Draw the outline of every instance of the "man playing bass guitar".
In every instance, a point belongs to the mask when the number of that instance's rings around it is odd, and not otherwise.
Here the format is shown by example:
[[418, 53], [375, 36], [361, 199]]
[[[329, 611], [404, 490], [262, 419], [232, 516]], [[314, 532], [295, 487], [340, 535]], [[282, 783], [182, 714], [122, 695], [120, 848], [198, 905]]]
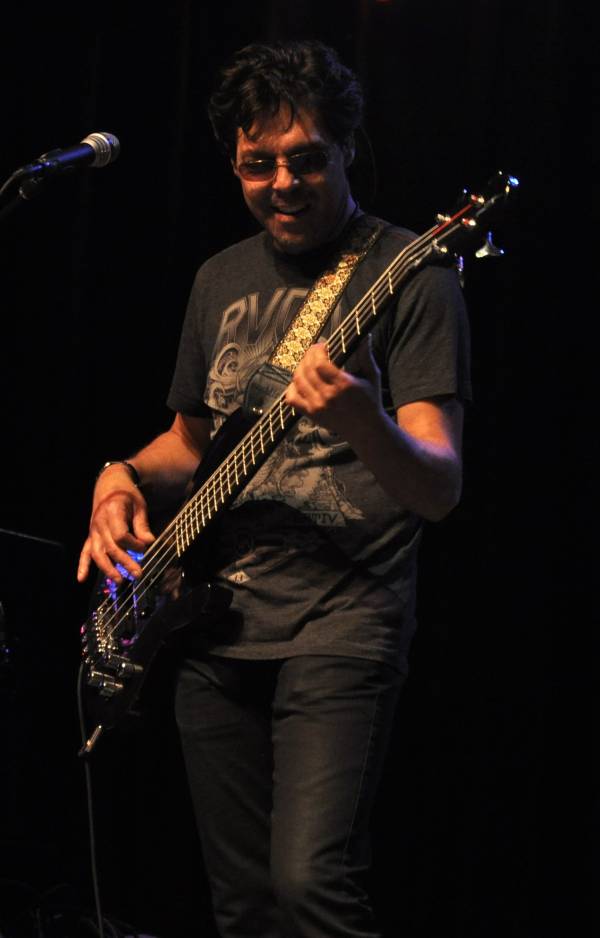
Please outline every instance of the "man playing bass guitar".
[[[331, 311], [320, 337], [303, 350], [282, 393], [296, 420], [222, 515], [211, 555], [211, 576], [230, 590], [232, 605], [221, 621], [184, 642], [177, 682], [177, 715], [219, 933], [225, 938], [361, 938], [380, 935], [363, 880], [369, 864], [369, 822], [415, 623], [416, 556], [423, 520], [441, 520], [457, 503], [461, 488], [462, 403], [470, 397], [467, 320], [456, 272], [443, 266], [422, 266], [394, 293], [390, 277], [388, 307], [343, 369], [335, 357], [329, 339], [352, 308], [415, 236], [404, 229], [366, 218], [377, 233]], [[153, 542], [146, 501], [181, 503], [217, 429], [243, 404], [251, 377], [272, 356], [313, 287], [323, 295], [323, 272], [331, 267], [362, 215], [347, 180], [363, 109], [361, 86], [332, 49], [312, 40], [252, 44], [238, 52], [224, 68], [209, 104], [209, 118], [261, 232], [220, 252], [201, 267], [193, 284], [168, 403], [175, 414], [171, 427], [126, 461], [109, 463], [96, 480], [89, 534], [81, 555], [78, 579], [85, 580], [93, 563], [118, 584], [122, 579], [117, 563], [138, 578], [142, 568], [129, 552], [145, 551]], [[254, 393], [252, 409], [259, 414], [269, 404], [264, 382]]]

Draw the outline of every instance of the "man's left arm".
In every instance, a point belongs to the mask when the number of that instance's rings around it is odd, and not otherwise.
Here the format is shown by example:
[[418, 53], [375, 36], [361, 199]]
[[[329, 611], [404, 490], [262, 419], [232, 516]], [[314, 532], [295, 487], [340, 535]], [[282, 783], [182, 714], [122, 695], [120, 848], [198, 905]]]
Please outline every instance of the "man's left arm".
[[432, 521], [441, 520], [457, 503], [461, 493], [462, 471], [461, 451], [463, 415], [462, 403], [452, 396], [410, 402], [398, 408], [395, 422], [382, 407], [380, 373], [372, 355], [369, 342], [363, 342], [356, 357], [360, 374], [353, 374], [338, 368], [329, 361], [326, 344], [311, 346], [296, 370], [286, 394], [287, 402], [348, 442], [358, 457], [372, 472], [382, 488], [404, 508]]

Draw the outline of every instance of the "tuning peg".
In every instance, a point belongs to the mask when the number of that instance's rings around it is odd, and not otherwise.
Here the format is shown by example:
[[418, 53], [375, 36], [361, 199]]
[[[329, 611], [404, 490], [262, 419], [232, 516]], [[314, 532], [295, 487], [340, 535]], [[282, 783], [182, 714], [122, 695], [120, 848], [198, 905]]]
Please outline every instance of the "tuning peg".
[[487, 257], [498, 257], [504, 255], [504, 250], [498, 247], [493, 243], [491, 230], [487, 234], [485, 242], [480, 249], [475, 252], [475, 256], [480, 259]]

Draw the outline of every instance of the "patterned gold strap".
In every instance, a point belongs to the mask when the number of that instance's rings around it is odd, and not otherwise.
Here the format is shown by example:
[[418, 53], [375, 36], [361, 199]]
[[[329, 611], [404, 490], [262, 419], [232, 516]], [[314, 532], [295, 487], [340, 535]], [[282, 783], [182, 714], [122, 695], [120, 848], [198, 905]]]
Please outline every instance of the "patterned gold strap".
[[321, 275], [312, 287], [284, 335], [272, 353], [269, 363], [292, 372], [308, 349], [316, 340], [330, 315], [333, 311], [355, 270], [378, 238], [384, 227], [378, 220], [362, 215], [355, 222], [329, 268]]

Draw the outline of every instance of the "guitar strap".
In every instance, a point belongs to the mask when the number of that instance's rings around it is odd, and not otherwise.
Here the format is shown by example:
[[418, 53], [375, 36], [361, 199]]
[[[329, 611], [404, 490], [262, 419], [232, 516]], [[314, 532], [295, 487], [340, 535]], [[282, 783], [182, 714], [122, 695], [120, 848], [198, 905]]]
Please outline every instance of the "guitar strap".
[[247, 415], [262, 413], [265, 403], [279, 394], [288, 386], [293, 372], [307, 350], [317, 339], [336, 306], [357, 267], [364, 259], [381, 234], [385, 226], [381, 221], [366, 215], [360, 215], [350, 227], [329, 266], [314, 283], [285, 333], [273, 351], [268, 361], [264, 362], [251, 378], [246, 389], [243, 408]]
[[307, 350], [317, 339], [327, 321], [331, 315], [348, 283], [358, 266], [364, 259], [383, 231], [384, 226], [379, 220], [361, 214], [350, 228], [331, 264], [313, 285], [284, 335], [275, 348], [269, 360], [270, 365], [293, 372]]

